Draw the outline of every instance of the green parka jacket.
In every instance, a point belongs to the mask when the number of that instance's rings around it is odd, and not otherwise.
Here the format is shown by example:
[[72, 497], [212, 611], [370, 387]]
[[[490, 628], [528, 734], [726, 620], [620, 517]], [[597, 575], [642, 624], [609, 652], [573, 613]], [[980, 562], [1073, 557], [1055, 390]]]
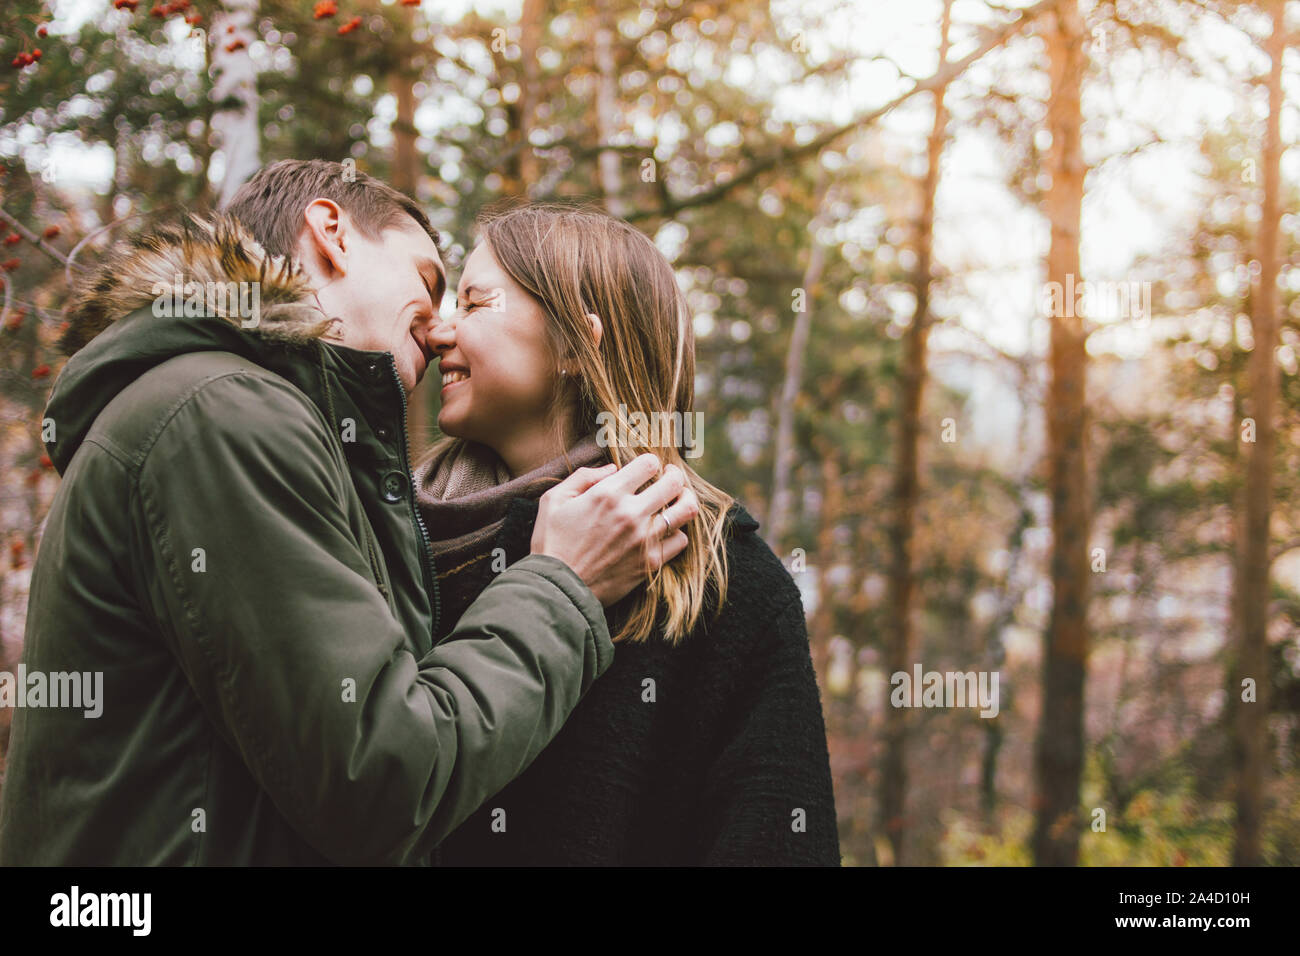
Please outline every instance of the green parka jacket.
[[[406, 403], [391, 353], [355, 351], [319, 339], [323, 326], [303, 280], [266, 255], [233, 220], [218, 217], [156, 232], [116, 254], [74, 304], [68, 341], [89, 341], [66, 363], [45, 412], [46, 448], [63, 478], [50, 510], [32, 574], [22, 667], [25, 672], [0, 799], [0, 864], [399, 864], [424, 859], [449, 832], [531, 763], [613, 657], [600, 602], [565, 563], [545, 555], [526, 556], [499, 575], [440, 644], [433, 646], [438, 601], [425, 530], [414, 507], [406, 442]], [[230, 305], [241, 281], [260, 284], [260, 317]], [[96, 707], [68, 706], [72, 687], [89, 694], [103, 680]], [[63, 700], [34, 693], [37, 680], [64, 689]], [[213, 304], [224, 283], [232, 296]]]

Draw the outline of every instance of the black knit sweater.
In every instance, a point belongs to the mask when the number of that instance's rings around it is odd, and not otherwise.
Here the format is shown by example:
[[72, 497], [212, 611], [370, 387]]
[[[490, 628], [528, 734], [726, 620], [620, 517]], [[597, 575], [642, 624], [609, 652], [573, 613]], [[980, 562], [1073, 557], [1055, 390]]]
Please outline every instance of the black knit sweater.
[[[737, 504], [730, 514], [728, 597], [716, 622], [708, 617], [675, 649], [655, 638], [644, 644], [617, 644], [612, 666], [590, 689], [553, 742], [518, 778], [487, 802], [442, 844], [434, 861], [441, 865], [840, 865], [840, 853], [825, 730], [799, 592], [787, 571], [756, 532], [757, 522]], [[497, 535], [482, 544], [485, 560], [457, 563], [459, 571], [440, 580], [447, 629], [501, 567], [499, 546], [508, 564], [528, 553], [537, 511], [537, 500], [514, 498]], [[607, 610], [611, 633], [615, 634], [629, 607], [627, 600]]]

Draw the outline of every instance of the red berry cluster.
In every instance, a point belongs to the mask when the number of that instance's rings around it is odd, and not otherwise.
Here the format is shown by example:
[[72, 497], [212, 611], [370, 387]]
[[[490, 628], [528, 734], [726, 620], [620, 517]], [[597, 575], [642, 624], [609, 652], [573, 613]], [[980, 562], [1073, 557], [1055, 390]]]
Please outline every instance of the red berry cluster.
[[[202, 22], [203, 16], [196, 10], [191, 10], [192, 0], [168, 0], [168, 2], [158, 3], [151, 7], [149, 12], [152, 17], [159, 19], [165, 19], [175, 14], [185, 13], [184, 21], [192, 26], [197, 25]], [[133, 12], [138, 8], [140, 0], [113, 0], [113, 8]], [[45, 36], [43, 32], [38, 31], [38, 35]]]
[[[13, 67], [21, 70], [39, 61], [42, 56], [42, 49], [34, 48], [30, 52], [24, 51], [17, 54], [11, 62]], [[37, 25], [35, 32], [36, 37], [43, 38], [48, 37], [48, 26], [43, 23]]]
[[187, 10], [190, 5], [190, 0], [174, 0], [174, 2], [170, 2], [154, 5], [150, 10], [150, 16], [161, 19], [165, 19], [173, 14]]
[[[338, 8], [336, 0], [319, 0], [315, 4], [313, 10], [313, 17], [318, 20], [335, 17], [338, 13]], [[361, 16], [353, 16], [349, 21], [339, 26], [336, 33], [340, 36], [347, 35], [360, 27], [362, 20]], [[400, 0], [404, 5], [411, 6], [419, 4], [419, 0]]]

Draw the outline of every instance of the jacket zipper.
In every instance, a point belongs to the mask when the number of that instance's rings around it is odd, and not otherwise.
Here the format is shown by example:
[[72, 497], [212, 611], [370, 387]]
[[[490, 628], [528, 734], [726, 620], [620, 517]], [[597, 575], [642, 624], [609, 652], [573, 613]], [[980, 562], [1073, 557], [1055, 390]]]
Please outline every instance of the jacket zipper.
[[410, 466], [407, 433], [408, 405], [405, 390], [398, 374], [393, 353], [385, 353], [391, 374], [401, 400], [401, 432], [399, 438], [399, 447], [402, 465], [408, 479], [408, 501], [415, 526], [423, 548], [421, 567], [427, 591], [431, 596], [433, 623], [430, 640], [437, 634], [440, 618], [440, 598], [436, 578], [431, 571], [433, 561], [431, 543], [427, 530], [419, 511], [415, 496], [414, 479]]
[[[437, 633], [440, 619], [440, 598], [436, 578], [432, 573], [432, 551], [430, 539], [415, 498], [414, 478], [409, 461], [408, 433], [408, 404], [405, 389], [397, 372], [394, 355], [386, 353], [391, 374], [401, 400], [401, 430], [399, 438], [402, 466], [408, 478], [408, 500], [423, 549], [421, 567], [427, 590], [431, 598], [433, 614], [433, 623], [430, 637], [431, 643]], [[441, 847], [434, 847], [433, 867], [441, 867]]]

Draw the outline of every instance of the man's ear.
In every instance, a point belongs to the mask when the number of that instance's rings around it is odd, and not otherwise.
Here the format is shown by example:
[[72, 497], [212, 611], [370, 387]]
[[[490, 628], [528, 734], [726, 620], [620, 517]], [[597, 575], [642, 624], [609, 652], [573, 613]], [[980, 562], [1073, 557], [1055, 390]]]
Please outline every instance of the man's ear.
[[587, 313], [586, 317], [591, 328], [593, 339], [594, 347], [598, 349], [602, 338], [603, 328], [600, 317], [593, 313]]
[[299, 240], [299, 261], [311, 262], [318, 270], [330, 278], [347, 274], [347, 255], [350, 243], [348, 224], [340, 208], [334, 201], [323, 198], [316, 198], [304, 210], [304, 228]]

